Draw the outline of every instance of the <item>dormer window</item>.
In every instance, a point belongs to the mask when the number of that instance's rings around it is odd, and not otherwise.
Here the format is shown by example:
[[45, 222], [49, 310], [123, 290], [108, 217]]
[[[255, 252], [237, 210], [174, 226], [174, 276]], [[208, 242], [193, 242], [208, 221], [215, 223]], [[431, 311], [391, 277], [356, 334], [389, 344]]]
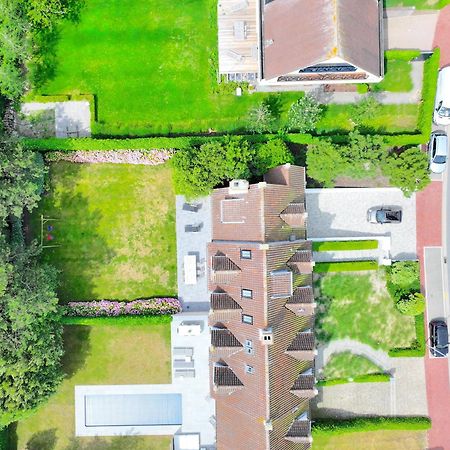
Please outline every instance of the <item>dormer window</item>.
[[241, 292], [241, 297], [244, 298], [252, 299], [253, 297], [253, 291], [249, 289], [242, 289]]
[[242, 314], [242, 322], [248, 324], [253, 324], [253, 316], [245, 314]]
[[244, 249], [240, 250], [240, 255], [241, 259], [252, 259], [252, 254], [251, 250], [247, 250]]

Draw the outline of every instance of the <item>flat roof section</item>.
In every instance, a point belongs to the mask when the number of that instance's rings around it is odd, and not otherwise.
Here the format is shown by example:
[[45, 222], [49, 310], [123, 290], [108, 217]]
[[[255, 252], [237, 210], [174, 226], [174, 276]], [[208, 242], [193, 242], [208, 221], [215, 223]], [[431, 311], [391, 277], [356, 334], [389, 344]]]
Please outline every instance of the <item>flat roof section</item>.
[[88, 427], [111, 426], [143, 426], [166, 425], [182, 425], [182, 399], [181, 394], [107, 394], [105, 395], [89, 395], [85, 396], [85, 425]]

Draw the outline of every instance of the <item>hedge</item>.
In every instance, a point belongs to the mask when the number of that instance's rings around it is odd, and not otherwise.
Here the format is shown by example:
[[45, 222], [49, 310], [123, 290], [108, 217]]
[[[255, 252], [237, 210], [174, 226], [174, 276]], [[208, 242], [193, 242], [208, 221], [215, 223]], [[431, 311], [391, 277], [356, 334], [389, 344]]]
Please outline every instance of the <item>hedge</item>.
[[415, 322], [415, 326], [416, 338], [412, 343], [411, 347], [407, 348], [393, 348], [388, 351], [388, 355], [391, 357], [424, 357], [425, 353], [426, 346], [425, 335], [425, 325], [424, 321], [425, 319], [424, 314], [420, 314], [414, 317]]
[[419, 50], [388, 50], [386, 51], [385, 52], [385, 58], [389, 60], [399, 60], [410, 61], [415, 58], [416, 58], [421, 55], [422, 52]]
[[364, 261], [359, 261], [337, 262], [320, 262], [315, 264], [314, 268], [314, 272], [318, 273], [333, 272], [356, 271], [373, 270], [377, 270], [379, 266], [377, 261], [373, 260], [366, 260]]
[[117, 326], [132, 326], [147, 325], [169, 323], [172, 321], [172, 316], [166, 315], [162, 316], [128, 316], [106, 317], [70, 317], [64, 316], [61, 322], [65, 325], [74, 325], [97, 326], [105, 325], [106, 326], [112, 325]]
[[390, 374], [382, 373], [375, 373], [371, 374], [360, 375], [350, 378], [339, 378], [320, 380], [317, 382], [317, 386], [330, 386], [349, 383], [353, 382], [358, 383], [381, 382], [389, 382], [391, 378]]
[[349, 433], [388, 430], [427, 430], [431, 428], [431, 420], [427, 417], [409, 416], [411, 417], [363, 417], [352, 419], [339, 420], [333, 419], [317, 419], [312, 422], [312, 436], [317, 436], [340, 435]]
[[0, 450], [8, 450], [8, 428], [6, 427], [1, 429], [0, 430]]
[[313, 251], [317, 252], [328, 251], [346, 251], [359, 250], [378, 249], [378, 240], [352, 240], [348, 241], [313, 241], [312, 246]]

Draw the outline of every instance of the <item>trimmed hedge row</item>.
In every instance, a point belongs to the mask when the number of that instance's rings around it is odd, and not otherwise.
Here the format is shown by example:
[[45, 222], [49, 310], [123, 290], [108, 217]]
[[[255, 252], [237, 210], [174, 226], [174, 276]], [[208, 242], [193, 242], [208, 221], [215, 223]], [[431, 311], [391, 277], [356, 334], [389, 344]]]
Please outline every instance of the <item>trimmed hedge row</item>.
[[5, 428], [0, 429], [0, 450], [8, 450], [8, 428], [5, 427]]
[[419, 50], [386, 50], [385, 53], [385, 58], [389, 60], [399, 60], [410, 61], [415, 58], [421, 55], [422, 52]]
[[425, 318], [423, 313], [414, 317], [415, 322], [415, 326], [416, 338], [412, 343], [411, 347], [407, 348], [393, 348], [388, 351], [388, 355], [391, 357], [424, 357], [426, 348], [425, 335], [425, 324], [424, 322]]
[[358, 261], [336, 262], [320, 262], [315, 264], [314, 268], [314, 272], [320, 273], [331, 272], [357, 271], [372, 270], [377, 270], [379, 266], [377, 261], [373, 260], [368, 260], [366, 261]]
[[106, 326], [112, 325], [117, 326], [133, 326], [157, 324], [168, 323], [172, 322], [172, 316], [168, 315], [163, 315], [159, 316], [128, 316], [106, 317], [70, 317], [64, 316], [61, 321], [65, 325], [74, 325], [97, 326], [105, 325]]
[[312, 436], [340, 435], [349, 433], [388, 430], [427, 430], [431, 428], [431, 420], [427, 417], [362, 417], [360, 418], [342, 420], [330, 419], [322, 419], [314, 420], [312, 424]]
[[391, 378], [389, 374], [383, 373], [376, 373], [370, 374], [361, 375], [350, 378], [337, 378], [325, 380], [320, 380], [317, 382], [317, 386], [330, 386], [349, 383], [353, 382], [358, 383], [381, 382], [389, 382]]
[[344, 251], [361, 250], [378, 249], [378, 240], [351, 240], [347, 241], [313, 241], [312, 246], [313, 251], [317, 252], [332, 251]]

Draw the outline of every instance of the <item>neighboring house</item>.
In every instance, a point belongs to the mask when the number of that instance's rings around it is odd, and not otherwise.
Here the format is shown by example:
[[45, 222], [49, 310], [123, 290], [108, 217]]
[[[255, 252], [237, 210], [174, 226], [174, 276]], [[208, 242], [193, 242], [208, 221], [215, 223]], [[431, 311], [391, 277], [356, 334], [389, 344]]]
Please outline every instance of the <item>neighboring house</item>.
[[301, 84], [380, 82], [384, 74], [383, 16], [383, 0], [219, 0], [218, 13], [219, 74], [224, 76], [228, 81], [247, 81], [256, 84], [275, 86], [293, 86]]
[[208, 246], [210, 305], [209, 324], [211, 328], [211, 392], [216, 401], [216, 436], [218, 449], [303, 450], [311, 447], [311, 426], [308, 400], [316, 395], [314, 370], [315, 342], [313, 327], [315, 306], [313, 297], [312, 278], [313, 267], [311, 245], [306, 239], [305, 182], [304, 168], [287, 164], [270, 170], [261, 183], [250, 185], [245, 181], [232, 181], [229, 188], [216, 189], [212, 195], [212, 241]]

